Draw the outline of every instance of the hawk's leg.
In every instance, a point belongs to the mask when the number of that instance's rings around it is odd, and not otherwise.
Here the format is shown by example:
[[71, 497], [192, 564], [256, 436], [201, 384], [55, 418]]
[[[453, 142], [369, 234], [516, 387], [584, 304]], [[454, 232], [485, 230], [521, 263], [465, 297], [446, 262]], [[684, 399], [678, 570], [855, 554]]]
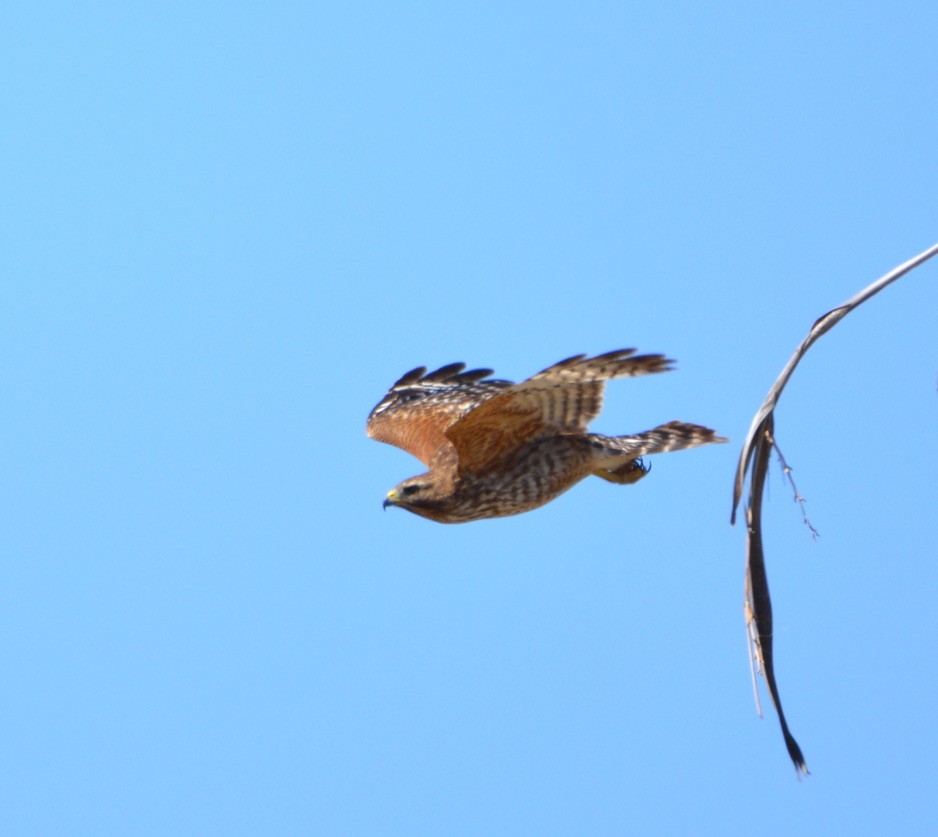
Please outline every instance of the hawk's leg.
[[648, 474], [651, 468], [645, 465], [640, 458], [631, 461], [614, 469], [596, 469], [591, 473], [613, 483], [622, 485], [635, 483]]

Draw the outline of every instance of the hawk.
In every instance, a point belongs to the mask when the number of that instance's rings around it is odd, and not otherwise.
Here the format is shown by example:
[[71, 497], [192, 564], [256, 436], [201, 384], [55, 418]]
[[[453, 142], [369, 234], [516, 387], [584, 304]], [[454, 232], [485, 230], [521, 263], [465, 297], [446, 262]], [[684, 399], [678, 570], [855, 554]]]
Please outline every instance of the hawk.
[[580, 354], [555, 364], [520, 383], [489, 378], [492, 369], [466, 370], [464, 363], [452, 363], [428, 374], [426, 366], [410, 370], [396, 382], [367, 418], [367, 433], [371, 438], [397, 446], [419, 458], [430, 470], [400, 483], [387, 494], [383, 505], [399, 507], [440, 523], [458, 523], [517, 514], [542, 506], [591, 474], [617, 484], [635, 483], [649, 472], [641, 456], [727, 441], [705, 426], [673, 421], [635, 435], [609, 436], [587, 432], [589, 423], [600, 413], [606, 380], [670, 371], [673, 361], [660, 354], [635, 355], [636, 349], [623, 349], [592, 357]]

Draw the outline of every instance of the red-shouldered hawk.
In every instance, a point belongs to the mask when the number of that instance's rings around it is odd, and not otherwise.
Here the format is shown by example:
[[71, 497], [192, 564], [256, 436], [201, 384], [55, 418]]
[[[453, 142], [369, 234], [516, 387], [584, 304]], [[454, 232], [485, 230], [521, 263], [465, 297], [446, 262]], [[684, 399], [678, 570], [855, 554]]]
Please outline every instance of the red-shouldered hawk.
[[622, 349], [594, 357], [578, 355], [559, 362], [519, 384], [490, 378], [492, 369], [465, 370], [465, 363], [450, 364], [428, 374], [425, 366], [416, 368], [399, 379], [367, 418], [367, 433], [372, 438], [398, 446], [424, 461], [429, 472], [403, 481], [387, 494], [384, 504], [400, 507], [437, 522], [454, 523], [521, 513], [543, 505], [591, 474], [617, 484], [635, 483], [649, 472], [640, 457], [726, 440], [707, 427], [675, 421], [638, 434], [612, 437], [588, 432], [588, 425], [601, 411], [605, 380], [669, 371], [673, 362], [660, 354], [635, 355], [635, 349]]

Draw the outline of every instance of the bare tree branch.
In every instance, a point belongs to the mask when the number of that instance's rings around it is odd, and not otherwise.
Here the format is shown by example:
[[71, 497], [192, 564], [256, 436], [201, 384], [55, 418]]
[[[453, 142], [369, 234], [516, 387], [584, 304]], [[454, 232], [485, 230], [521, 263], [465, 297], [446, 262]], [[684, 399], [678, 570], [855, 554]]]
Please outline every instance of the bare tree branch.
[[781, 705], [774, 670], [772, 610], [766, 573], [762, 536], [762, 502], [771, 451], [774, 446], [774, 412], [781, 394], [801, 359], [817, 339], [832, 328], [851, 311], [884, 288], [937, 254], [937, 244], [889, 272], [840, 306], [829, 311], [817, 320], [778, 376], [753, 420], [740, 454], [734, 483], [731, 523], [735, 523], [737, 509], [742, 495], [747, 469], [751, 473], [746, 512], [747, 528], [747, 562], [745, 578], [745, 612], [753, 673], [762, 673], [777, 713], [786, 747], [799, 775], [808, 771], [801, 749], [789, 729]]

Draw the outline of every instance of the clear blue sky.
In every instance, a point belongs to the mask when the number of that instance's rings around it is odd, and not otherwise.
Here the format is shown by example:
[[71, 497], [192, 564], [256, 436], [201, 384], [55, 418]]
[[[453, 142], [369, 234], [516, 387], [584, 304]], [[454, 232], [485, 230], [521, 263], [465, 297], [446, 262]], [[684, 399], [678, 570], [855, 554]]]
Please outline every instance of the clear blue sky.
[[[778, 673], [787, 713], [814, 775], [797, 783], [769, 706], [762, 722], [754, 714], [742, 619], [743, 532], [727, 523], [738, 447], [768, 386], [816, 317], [938, 239], [936, 4], [835, 4], [317, 4], [289, 3], [23, 4], [7, 12], [0, 39], [2, 77], [0, 303], [2, 546], [0, 603], [0, 831], [8, 835], [141, 834], [508, 835], [925, 833], [934, 823], [938, 726], [935, 714], [938, 263], [929, 263], [867, 304], [816, 345], [782, 399], [776, 429], [821, 540], [812, 543], [777, 469], [769, 482], [767, 564], [775, 600]], [[676, 418], [712, 425], [734, 443], [656, 458], [650, 478], [627, 488], [589, 480], [544, 509], [519, 517], [447, 528], [380, 505], [386, 490], [422, 467], [405, 453], [366, 439], [363, 420], [390, 383], [410, 367], [462, 360], [518, 380], [569, 354], [628, 346], [677, 357], [677, 372], [613, 385], [597, 430], [625, 434]]]

